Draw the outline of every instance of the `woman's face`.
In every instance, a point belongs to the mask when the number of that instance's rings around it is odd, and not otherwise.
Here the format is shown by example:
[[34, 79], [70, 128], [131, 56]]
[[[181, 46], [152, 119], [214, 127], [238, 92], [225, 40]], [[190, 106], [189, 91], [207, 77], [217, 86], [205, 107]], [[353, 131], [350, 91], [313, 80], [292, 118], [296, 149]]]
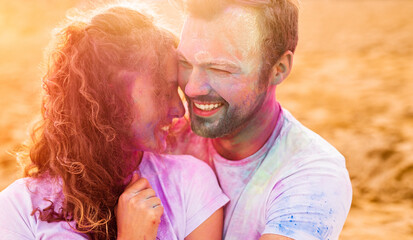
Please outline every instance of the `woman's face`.
[[140, 150], [149, 151], [162, 151], [166, 145], [166, 139], [169, 126], [172, 122], [172, 118], [178, 118], [183, 116], [185, 111], [182, 103], [177, 91], [178, 87], [177, 76], [177, 61], [175, 53], [168, 56], [164, 69], [161, 69], [165, 80], [157, 79], [156, 74], [147, 72], [138, 75], [135, 81], [132, 92], [132, 96], [134, 100], [136, 109], [136, 114], [133, 126], [133, 131], [138, 146]]

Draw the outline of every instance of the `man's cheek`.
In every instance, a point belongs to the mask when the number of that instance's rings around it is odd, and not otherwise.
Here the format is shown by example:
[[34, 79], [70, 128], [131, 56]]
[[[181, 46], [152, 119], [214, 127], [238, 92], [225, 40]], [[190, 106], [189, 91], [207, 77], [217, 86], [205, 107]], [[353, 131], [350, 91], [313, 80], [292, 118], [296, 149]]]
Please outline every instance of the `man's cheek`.
[[233, 78], [212, 78], [211, 85], [212, 88], [223, 98], [227, 101], [229, 102], [238, 101], [242, 100], [245, 96], [245, 95], [249, 95], [251, 90], [250, 84], [245, 83], [240, 81], [238, 79], [231, 77]]

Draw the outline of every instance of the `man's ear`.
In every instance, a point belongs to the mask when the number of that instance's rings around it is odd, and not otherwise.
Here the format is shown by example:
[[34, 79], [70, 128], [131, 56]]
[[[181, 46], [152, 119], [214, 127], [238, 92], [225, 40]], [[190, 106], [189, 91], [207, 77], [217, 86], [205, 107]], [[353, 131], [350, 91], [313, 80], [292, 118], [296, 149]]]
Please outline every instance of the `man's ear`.
[[292, 67], [293, 61], [293, 54], [292, 52], [288, 50], [280, 57], [274, 65], [271, 70], [271, 74], [269, 75], [270, 79], [270, 84], [272, 85], [276, 85], [280, 84], [283, 80], [287, 78], [290, 73]]

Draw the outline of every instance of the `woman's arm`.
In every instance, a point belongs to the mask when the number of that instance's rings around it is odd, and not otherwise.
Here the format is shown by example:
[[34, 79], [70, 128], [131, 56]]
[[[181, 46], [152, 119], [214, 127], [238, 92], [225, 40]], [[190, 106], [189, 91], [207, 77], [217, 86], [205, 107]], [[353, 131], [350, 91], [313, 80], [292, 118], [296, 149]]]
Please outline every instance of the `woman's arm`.
[[220, 208], [214, 213], [205, 221], [200, 225], [185, 238], [185, 240], [221, 240], [222, 238], [223, 227], [224, 213], [223, 208]]

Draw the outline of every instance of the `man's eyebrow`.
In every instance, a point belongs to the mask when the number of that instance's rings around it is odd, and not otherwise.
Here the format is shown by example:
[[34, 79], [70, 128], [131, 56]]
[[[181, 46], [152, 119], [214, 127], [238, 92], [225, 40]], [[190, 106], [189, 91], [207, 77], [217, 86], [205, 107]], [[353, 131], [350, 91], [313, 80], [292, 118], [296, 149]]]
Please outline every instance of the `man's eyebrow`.
[[[198, 64], [203, 66], [210, 67], [215, 67], [213, 66], [222, 67], [235, 71], [240, 70], [240, 67], [235, 63], [231, 61], [220, 59], [213, 59], [202, 62], [201, 62]], [[179, 60], [187, 62], [188, 61], [185, 57], [181, 52], [177, 51]]]
[[202, 65], [210, 67], [218, 66], [219, 67], [229, 68], [233, 70], [237, 70], [241, 68], [235, 63], [234, 62], [220, 59], [214, 59], [206, 62], [199, 64]]

